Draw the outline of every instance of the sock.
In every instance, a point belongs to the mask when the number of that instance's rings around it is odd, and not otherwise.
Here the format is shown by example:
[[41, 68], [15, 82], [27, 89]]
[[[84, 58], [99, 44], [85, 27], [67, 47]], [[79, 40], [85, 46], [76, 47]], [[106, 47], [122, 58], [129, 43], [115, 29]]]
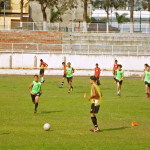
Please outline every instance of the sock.
[[62, 81], [61, 86], [63, 86], [64, 82], [63, 83]]
[[42, 78], [41, 76], [41, 82], [45, 81], [44, 80], [43, 76]]
[[38, 104], [39, 103], [35, 103], [35, 112], [37, 110]]
[[96, 115], [95, 117], [91, 117], [91, 119], [93, 123], [93, 125], [96, 127], [94, 128], [98, 128], [97, 121]]

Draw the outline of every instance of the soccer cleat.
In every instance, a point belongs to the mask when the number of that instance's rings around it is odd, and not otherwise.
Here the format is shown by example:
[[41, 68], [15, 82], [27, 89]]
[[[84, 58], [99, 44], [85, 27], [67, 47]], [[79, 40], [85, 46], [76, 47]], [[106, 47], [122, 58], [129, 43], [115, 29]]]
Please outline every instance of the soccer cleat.
[[98, 129], [94, 128], [89, 130], [92, 132], [100, 132], [100, 130], [101, 129], [97, 128]]
[[59, 88], [63, 88], [63, 86], [59, 86]]
[[34, 113], [37, 113], [36, 109], [35, 111], [34, 109]]
[[70, 90], [68, 92], [70, 95]]

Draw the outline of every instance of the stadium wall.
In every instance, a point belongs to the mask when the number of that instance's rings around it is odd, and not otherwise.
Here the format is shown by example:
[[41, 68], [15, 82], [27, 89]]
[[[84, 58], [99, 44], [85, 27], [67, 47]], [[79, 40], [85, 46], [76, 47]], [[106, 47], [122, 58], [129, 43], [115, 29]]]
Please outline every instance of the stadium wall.
[[102, 71], [101, 72], [101, 76], [112, 76], [112, 70], [114, 62], [114, 59], [117, 59], [119, 63], [123, 65], [123, 69], [125, 70], [125, 76], [128, 77], [138, 77], [142, 75], [143, 74], [144, 64], [146, 63], [150, 63], [150, 56], [124, 56], [104, 55], [74, 55], [54, 54], [15, 54], [1, 53], [0, 56], [0, 74], [2, 75], [6, 74], [13, 75], [28, 75], [39, 74], [39, 71], [40, 59], [42, 59], [49, 65], [46, 71], [45, 70], [45, 75], [61, 75], [63, 74], [62, 65], [62, 61], [66, 60], [66, 62], [71, 62], [72, 66], [76, 69], [74, 75], [77, 76], [86, 76], [93, 75], [94, 73], [94, 68], [96, 63], [99, 63], [99, 65]]

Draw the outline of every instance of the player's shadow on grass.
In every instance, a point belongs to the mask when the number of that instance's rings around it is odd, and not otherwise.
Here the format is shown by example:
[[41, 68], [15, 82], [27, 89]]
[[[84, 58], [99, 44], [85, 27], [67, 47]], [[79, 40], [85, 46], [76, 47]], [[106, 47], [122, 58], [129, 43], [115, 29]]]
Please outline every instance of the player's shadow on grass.
[[113, 128], [105, 129], [101, 130], [101, 132], [106, 131], [110, 131], [119, 130], [123, 130], [131, 127], [124, 126], [126, 127]]
[[127, 97], [143, 97], [141, 96], [124, 96]]
[[6, 135], [11, 133], [9, 132], [2, 132], [4, 133], [0, 133], [0, 135]]
[[61, 111], [41, 111], [42, 115], [43, 114], [55, 113], [64, 112], [60, 110]]

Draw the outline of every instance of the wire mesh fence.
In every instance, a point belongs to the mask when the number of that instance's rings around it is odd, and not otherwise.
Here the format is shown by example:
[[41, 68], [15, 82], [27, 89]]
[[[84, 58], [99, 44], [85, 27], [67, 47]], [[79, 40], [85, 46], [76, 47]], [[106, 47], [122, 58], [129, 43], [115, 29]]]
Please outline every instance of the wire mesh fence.
[[[98, 32], [121, 33], [129, 33], [130, 31], [130, 23], [125, 23], [119, 24], [116, 22], [110, 22], [109, 24], [105, 22], [97, 23], [89, 23], [85, 24], [81, 22], [75, 23], [69, 22], [71, 23], [52, 23], [34, 22], [12, 22], [6, 21], [5, 23], [1, 21], [0, 24], [0, 30], [21, 30], [40, 31], [45, 31], [43, 30], [50, 31], [69, 32]], [[138, 23], [138, 22], [133, 24], [134, 32], [145, 33], [150, 33], [150, 24], [148, 23]]]

